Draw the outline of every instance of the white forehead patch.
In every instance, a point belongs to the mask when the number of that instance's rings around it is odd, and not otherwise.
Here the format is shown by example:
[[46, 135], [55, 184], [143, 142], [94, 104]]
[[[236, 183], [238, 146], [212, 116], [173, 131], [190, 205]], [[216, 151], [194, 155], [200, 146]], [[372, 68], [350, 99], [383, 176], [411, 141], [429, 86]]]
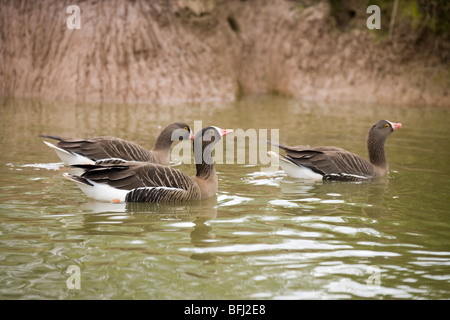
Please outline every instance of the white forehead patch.
[[215, 126], [211, 126], [216, 129], [219, 134], [221, 134], [222, 129], [218, 127]]

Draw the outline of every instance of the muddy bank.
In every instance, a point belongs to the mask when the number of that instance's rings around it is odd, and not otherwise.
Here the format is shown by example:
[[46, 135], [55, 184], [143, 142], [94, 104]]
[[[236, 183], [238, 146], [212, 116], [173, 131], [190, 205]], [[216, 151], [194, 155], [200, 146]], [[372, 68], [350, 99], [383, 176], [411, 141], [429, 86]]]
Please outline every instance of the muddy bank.
[[61, 100], [131, 102], [162, 102], [166, 103], [188, 101], [231, 100], [248, 93], [278, 93], [309, 100], [431, 104], [450, 107], [449, 86], [448, 42], [421, 29], [412, 29], [413, 23], [399, 17], [391, 41], [386, 38], [391, 8], [382, 8], [382, 30], [368, 30], [366, 26], [366, 6], [351, 1], [337, 9], [331, 1], [241, 1], [235, 0], [79, 1], [81, 29], [68, 29], [66, 22], [70, 15], [65, 10], [75, 1], [2, 1], [0, 11], [0, 96], [34, 97]]

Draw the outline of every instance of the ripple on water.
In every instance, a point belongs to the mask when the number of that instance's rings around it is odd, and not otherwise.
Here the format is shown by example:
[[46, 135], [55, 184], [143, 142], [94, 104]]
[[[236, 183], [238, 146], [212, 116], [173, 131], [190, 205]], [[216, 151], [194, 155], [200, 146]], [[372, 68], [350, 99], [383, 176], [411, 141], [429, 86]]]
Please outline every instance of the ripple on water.
[[246, 174], [244, 178], [241, 179], [243, 183], [252, 185], [257, 186], [266, 186], [279, 187], [281, 181], [285, 175], [283, 171], [267, 171], [261, 170], [263, 171], [257, 171]]
[[6, 165], [17, 170], [22, 170], [19, 168], [31, 168], [38, 169], [55, 170], [53, 171], [58, 170], [62, 167], [64, 167], [64, 163], [61, 162], [57, 163], [38, 163], [28, 164], [18, 165], [11, 163], [7, 163]]
[[[327, 250], [328, 254], [332, 250], [351, 248], [351, 246], [341, 244], [325, 243], [316, 240], [306, 239], [287, 239], [281, 242], [272, 244], [268, 243], [238, 244], [220, 245], [214, 247], [200, 248], [195, 247], [191, 248], [184, 247], [179, 249], [181, 251], [185, 251], [199, 254], [202, 253], [231, 253], [235, 252], [252, 254], [258, 252], [260, 253], [270, 251], [276, 252], [278, 250]], [[305, 254], [305, 259], [308, 259], [309, 252]]]
[[[393, 112], [410, 124], [389, 140], [389, 158], [392, 169], [388, 181], [380, 183], [309, 183], [287, 177], [283, 171], [264, 171], [260, 165], [218, 165], [219, 189], [216, 203], [204, 207], [183, 206], [171, 207], [91, 202], [77, 186], [63, 179], [59, 171], [63, 163], [44, 163], [57, 157], [39, 141], [37, 130], [52, 131], [74, 115], [73, 105], [18, 101], [4, 106], [9, 112], [2, 113], [3, 147], [1, 174], [0, 235], [1, 297], [6, 298], [31, 299], [240, 299], [244, 298], [267, 299], [379, 298], [448, 299], [450, 278], [449, 225], [449, 183], [448, 148], [439, 147], [448, 144], [448, 114], [434, 109], [368, 106], [362, 114], [360, 105], [350, 108], [301, 103], [276, 97], [268, 100], [242, 100], [224, 107], [214, 104], [210, 122], [234, 122], [247, 104], [258, 118], [239, 119], [241, 127], [270, 126], [284, 129], [279, 132], [286, 143], [298, 141], [297, 126], [291, 115], [320, 116], [321, 122], [304, 121], [302, 131], [308, 134], [299, 143], [315, 143], [332, 136], [334, 143], [345, 143], [364, 153], [367, 117]], [[140, 142], [150, 127], [155, 128], [179, 109], [154, 105], [156, 117], [149, 117], [145, 126], [136, 126], [149, 106], [135, 106], [98, 108], [79, 103], [75, 111], [80, 118], [90, 117], [89, 123], [80, 122], [79, 134], [98, 131]], [[82, 289], [75, 293], [66, 289], [67, 266], [78, 264], [82, 272]], [[377, 265], [381, 273], [381, 284], [368, 287], [369, 269]], [[342, 126], [333, 125], [345, 119], [355, 124], [342, 140]], [[429, 158], [415, 151], [419, 148], [437, 151], [437, 157]], [[190, 107], [187, 117], [192, 119], [199, 113]], [[171, 165], [179, 167], [184, 162], [177, 158]], [[119, 119], [122, 125], [108, 125]]]
[[236, 195], [230, 195], [221, 193], [217, 198], [218, 203], [218, 207], [236, 206], [242, 204], [249, 202], [253, 200], [253, 198], [240, 196]]

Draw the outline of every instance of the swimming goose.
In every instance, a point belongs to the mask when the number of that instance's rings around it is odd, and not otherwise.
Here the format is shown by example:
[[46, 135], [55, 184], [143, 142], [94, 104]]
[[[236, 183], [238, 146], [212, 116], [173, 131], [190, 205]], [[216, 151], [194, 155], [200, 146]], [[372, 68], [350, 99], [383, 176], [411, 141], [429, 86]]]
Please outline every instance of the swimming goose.
[[212, 155], [212, 150], [215, 144], [225, 135], [233, 130], [225, 130], [215, 127], [206, 127], [196, 134], [193, 142], [194, 146], [194, 155], [196, 166], [196, 176], [192, 177], [174, 168], [158, 164], [139, 162], [131, 162], [119, 164], [72, 165], [86, 170], [82, 175], [78, 176], [67, 173], [63, 176], [73, 181], [90, 197], [102, 201], [123, 202], [176, 202], [205, 199], [215, 195], [218, 189], [218, 181]]
[[159, 135], [152, 150], [148, 150], [135, 143], [118, 138], [112, 137], [101, 137], [84, 139], [70, 138], [64, 138], [57, 136], [41, 135], [41, 137], [53, 139], [59, 142], [55, 145], [45, 141], [43, 142], [54, 149], [59, 157], [66, 165], [81, 164], [88, 164], [101, 163], [105, 161], [108, 163], [119, 163], [127, 161], [140, 161], [163, 164], [168, 164], [170, 160], [170, 149], [172, 142], [179, 140], [188, 140], [194, 137], [190, 128], [186, 123], [179, 122], [175, 122], [164, 128]]
[[[270, 151], [269, 155], [279, 158], [281, 167], [286, 173], [290, 177], [314, 180], [362, 181], [388, 175], [388, 164], [384, 147], [387, 137], [395, 130], [401, 128], [402, 123], [395, 123], [385, 120], [381, 120], [372, 126], [368, 133], [367, 142], [369, 157], [369, 161], [355, 154], [340, 148], [334, 147], [318, 147], [300, 146], [292, 147], [281, 145], [276, 145], [287, 152], [285, 156]], [[274, 145], [271, 141], [267, 141]]]

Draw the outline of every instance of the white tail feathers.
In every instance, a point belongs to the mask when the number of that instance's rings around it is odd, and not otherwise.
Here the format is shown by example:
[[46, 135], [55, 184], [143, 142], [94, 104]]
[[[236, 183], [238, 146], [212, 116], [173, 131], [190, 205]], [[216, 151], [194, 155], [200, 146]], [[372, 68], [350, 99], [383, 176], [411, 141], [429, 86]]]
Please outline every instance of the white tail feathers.
[[55, 145], [50, 143], [46, 141], [43, 141], [45, 144], [55, 150], [59, 158], [63, 161], [65, 165], [69, 166], [75, 164], [94, 164], [94, 161], [86, 157], [79, 154], [70, 152], [60, 148]]
[[63, 176], [70, 180], [77, 183], [77, 186], [89, 197], [99, 201], [112, 202], [124, 202], [126, 195], [130, 190], [123, 190], [112, 187], [107, 184], [103, 183], [97, 183], [91, 180], [82, 178], [66, 173]]
[[323, 179], [322, 175], [313, 171], [305, 166], [298, 165], [294, 163], [290, 160], [284, 156], [271, 151], [267, 153], [272, 157], [278, 158], [279, 164], [286, 174], [290, 177], [300, 179], [319, 181]]

